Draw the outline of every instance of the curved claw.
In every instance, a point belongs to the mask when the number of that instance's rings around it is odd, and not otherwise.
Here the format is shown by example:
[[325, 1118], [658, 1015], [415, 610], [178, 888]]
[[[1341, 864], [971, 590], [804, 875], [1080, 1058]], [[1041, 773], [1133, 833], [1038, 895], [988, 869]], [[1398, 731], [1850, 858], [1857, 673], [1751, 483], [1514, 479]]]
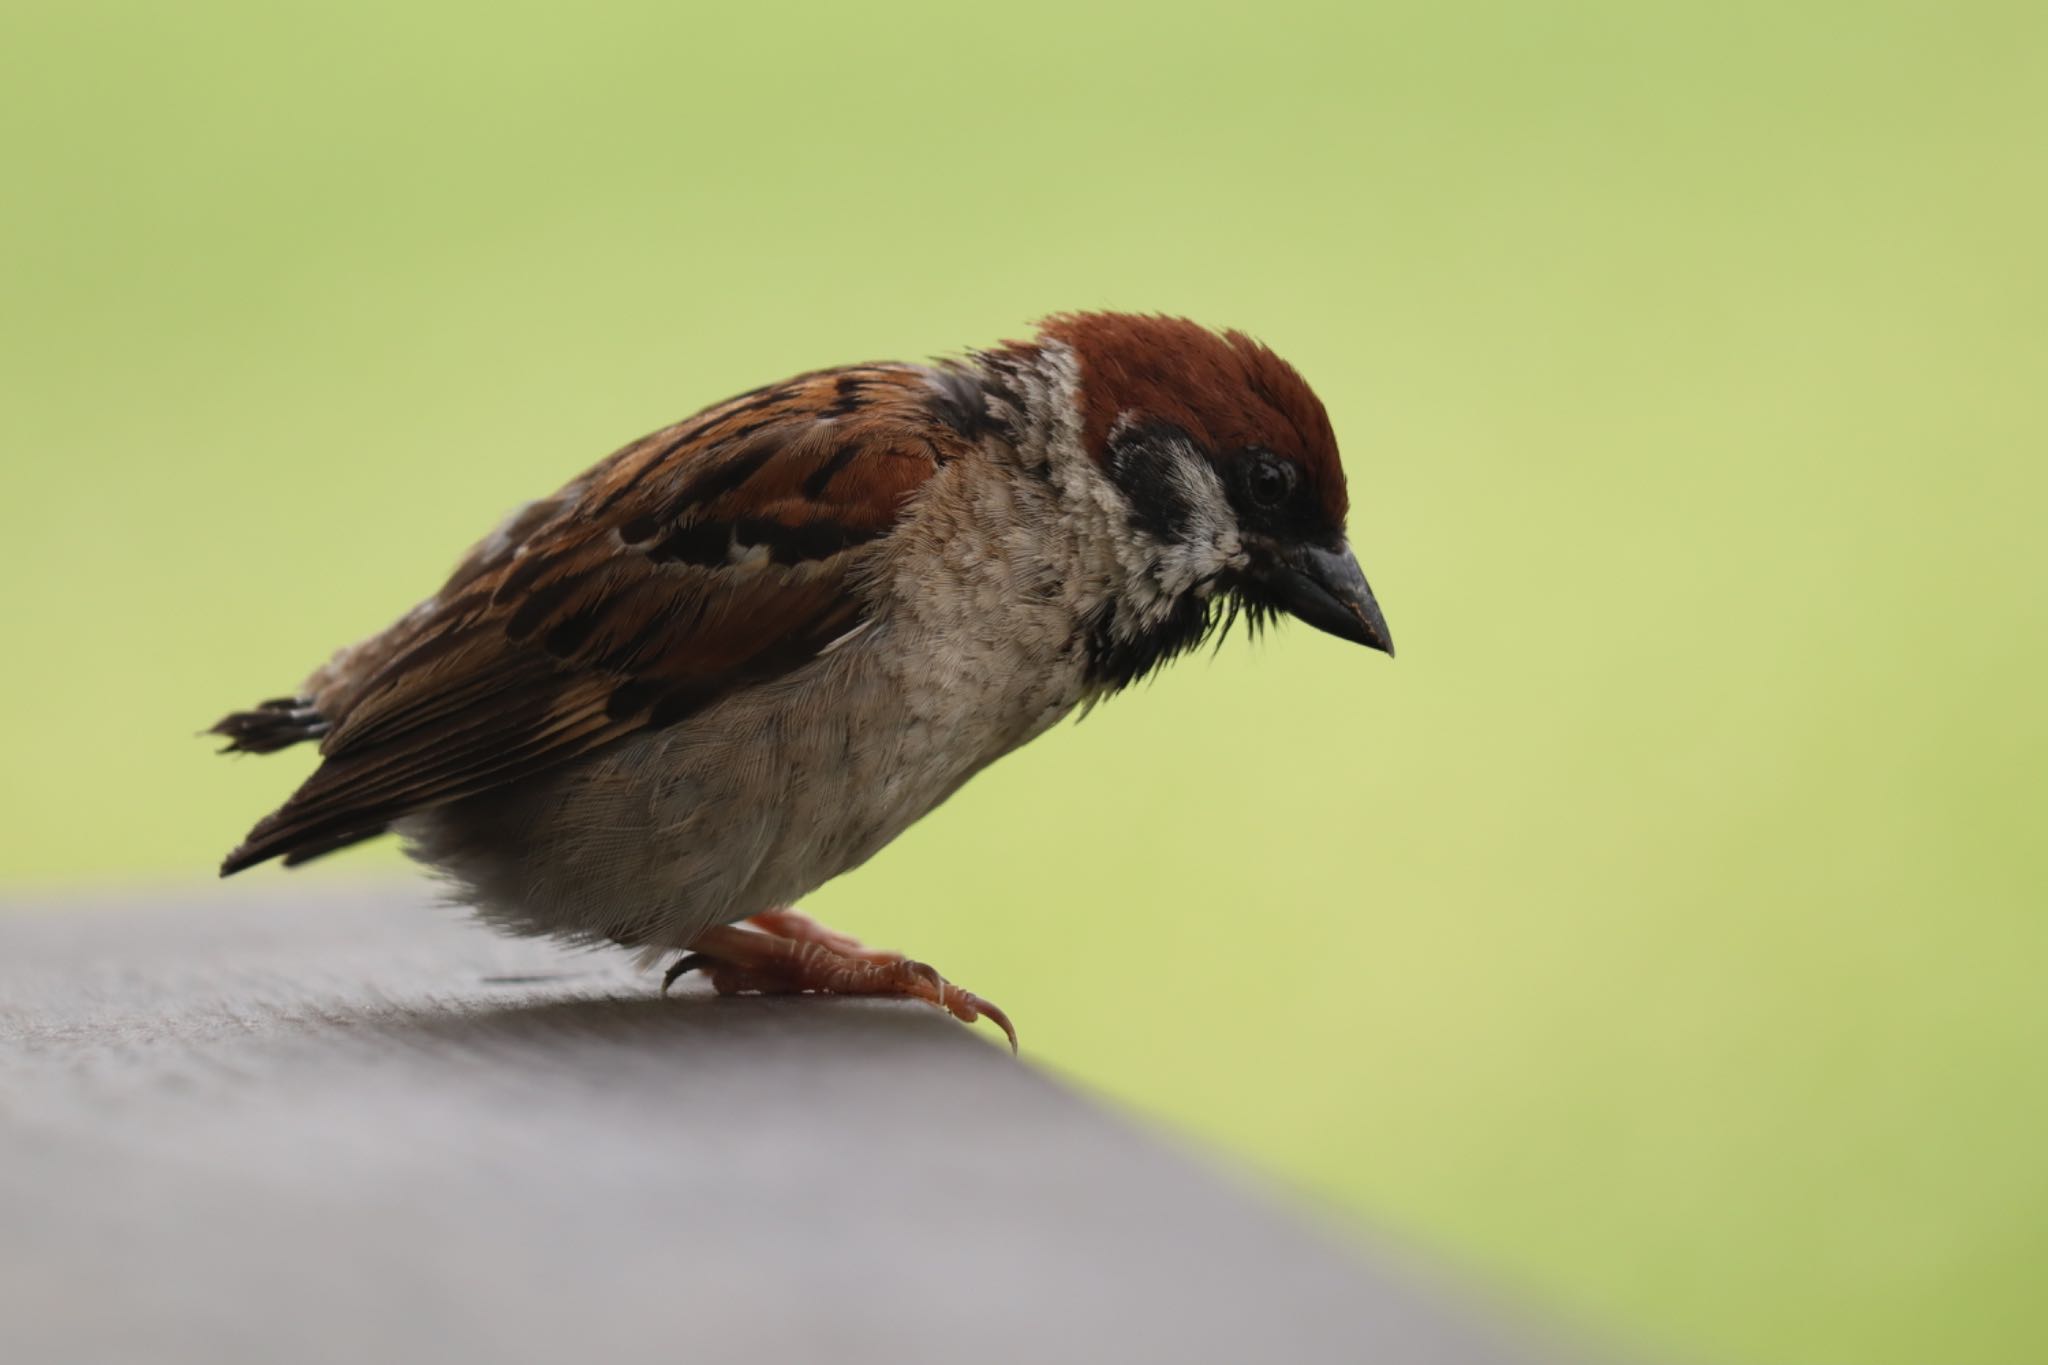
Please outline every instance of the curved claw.
[[921, 962], [907, 960], [899, 964], [899, 969], [924, 981], [932, 990], [931, 1002], [965, 1024], [972, 1024], [984, 1017], [995, 1023], [1005, 1034], [1014, 1055], [1019, 1055], [1018, 1036], [1005, 1011], [971, 992], [947, 982], [936, 970]]
[[680, 958], [665, 971], [661, 986], [661, 993], [665, 996], [678, 978], [694, 970], [709, 969], [716, 965], [712, 959], [702, 954], [690, 953]]
[[997, 1025], [1005, 1034], [1014, 1057], [1019, 1055], [1018, 1035], [1006, 1013], [998, 1007], [980, 998], [969, 995], [975, 1009]]

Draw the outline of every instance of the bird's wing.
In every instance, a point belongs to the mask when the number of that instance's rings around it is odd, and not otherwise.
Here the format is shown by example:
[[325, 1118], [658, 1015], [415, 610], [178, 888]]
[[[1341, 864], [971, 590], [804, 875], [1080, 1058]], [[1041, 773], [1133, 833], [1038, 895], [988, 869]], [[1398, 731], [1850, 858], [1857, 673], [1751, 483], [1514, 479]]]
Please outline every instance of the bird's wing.
[[280, 854], [296, 861], [372, 835], [400, 816], [525, 778], [637, 731], [675, 723], [733, 691], [793, 671], [862, 623], [867, 607], [860, 570], [936, 468], [965, 449], [965, 437], [934, 415], [929, 372], [906, 366], [865, 366], [815, 373], [736, 398], [621, 450], [551, 498], [523, 509], [471, 553], [440, 593], [384, 634], [340, 656], [310, 684], [326, 730], [322, 766], [226, 859], [224, 875]]

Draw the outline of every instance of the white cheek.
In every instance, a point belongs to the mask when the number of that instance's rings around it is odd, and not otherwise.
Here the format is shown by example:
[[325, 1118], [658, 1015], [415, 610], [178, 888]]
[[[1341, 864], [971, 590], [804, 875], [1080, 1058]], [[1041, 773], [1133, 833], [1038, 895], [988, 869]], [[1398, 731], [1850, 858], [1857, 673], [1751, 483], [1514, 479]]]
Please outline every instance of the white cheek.
[[1205, 598], [1213, 592], [1216, 578], [1226, 570], [1243, 567], [1246, 558], [1236, 517], [1228, 502], [1221, 482], [1206, 460], [1191, 454], [1179, 463], [1176, 485], [1190, 513], [1188, 532], [1179, 542], [1163, 547], [1161, 585], [1170, 593], [1193, 591]]

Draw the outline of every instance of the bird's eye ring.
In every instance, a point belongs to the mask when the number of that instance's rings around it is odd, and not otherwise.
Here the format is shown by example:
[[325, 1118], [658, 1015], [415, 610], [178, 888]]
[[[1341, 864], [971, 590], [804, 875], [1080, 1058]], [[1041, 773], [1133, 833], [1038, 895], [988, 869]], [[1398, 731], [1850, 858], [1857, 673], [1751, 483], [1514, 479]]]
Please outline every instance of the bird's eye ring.
[[1293, 465], [1269, 454], [1262, 453], [1253, 457], [1246, 476], [1246, 490], [1252, 502], [1263, 509], [1276, 509], [1285, 503], [1294, 490], [1296, 479], [1296, 471]]

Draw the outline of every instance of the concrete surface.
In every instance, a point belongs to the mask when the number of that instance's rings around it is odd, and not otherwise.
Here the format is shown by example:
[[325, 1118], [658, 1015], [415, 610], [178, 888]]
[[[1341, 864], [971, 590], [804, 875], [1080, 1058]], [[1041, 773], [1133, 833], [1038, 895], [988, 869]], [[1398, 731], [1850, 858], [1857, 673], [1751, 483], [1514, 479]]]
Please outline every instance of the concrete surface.
[[493, 937], [409, 886], [333, 892], [274, 876], [211, 894], [48, 903], [0, 908], [0, 1360], [15, 1365], [140, 1362], [833, 1361], [1512, 1362], [1533, 1358], [1524, 1333], [1499, 1334], [1458, 1297], [1283, 1211], [1249, 1183], [1058, 1085], [1026, 1064], [927, 1008], [887, 1002], [711, 998], [696, 986], [663, 1001], [621, 954], [581, 954]]

